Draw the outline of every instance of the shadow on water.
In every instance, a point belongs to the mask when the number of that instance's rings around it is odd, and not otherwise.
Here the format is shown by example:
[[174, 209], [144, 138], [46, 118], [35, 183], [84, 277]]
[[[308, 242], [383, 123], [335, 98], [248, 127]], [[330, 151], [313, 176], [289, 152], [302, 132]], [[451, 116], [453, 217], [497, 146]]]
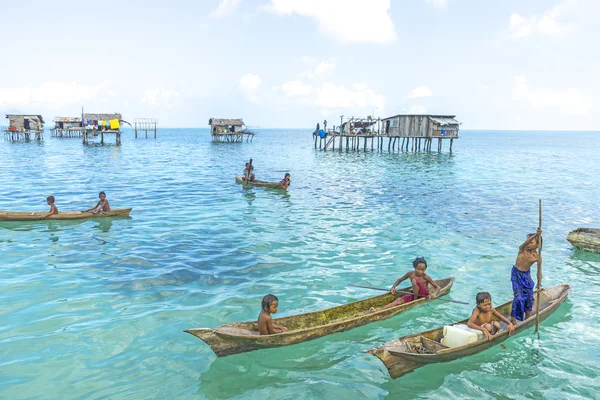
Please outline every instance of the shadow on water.
[[588, 252], [577, 249], [573, 247], [572, 251], [567, 262], [567, 266], [575, 268], [586, 275], [596, 277], [600, 271], [600, 255], [592, 252]]
[[[261, 389], [286, 386], [290, 384], [304, 382], [308, 379], [333, 368], [351, 357], [351, 355], [337, 351], [333, 354], [322, 351], [323, 343], [321, 339], [314, 342], [306, 343], [293, 346], [256, 351], [217, 359], [213, 362], [208, 371], [201, 374], [198, 392], [210, 399], [230, 398]], [[318, 345], [321, 350], [314, 348]], [[242, 374], [244, 379], [239, 379]]]
[[87, 222], [92, 221], [99, 223], [92, 229], [99, 229], [105, 232], [109, 231], [114, 221], [132, 219], [130, 216], [115, 216], [113, 217], [105, 217], [87, 218], [68, 220], [54, 220], [20, 221], [0, 222], [0, 229], [4, 229], [16, 231], [32, 231], [39, 230], [43, 232], [58, 232], [62, 230], [61, 228], [77, 225]]

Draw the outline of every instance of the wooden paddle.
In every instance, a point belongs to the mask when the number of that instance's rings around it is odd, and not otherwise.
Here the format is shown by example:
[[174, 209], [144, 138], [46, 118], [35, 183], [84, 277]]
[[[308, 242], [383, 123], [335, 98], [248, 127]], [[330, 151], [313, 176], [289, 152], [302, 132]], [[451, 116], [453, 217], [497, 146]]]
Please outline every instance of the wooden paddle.
[[[363, 286], [359, 285], [349, 284], [348, 286], [354, 287], [365, 288], [375, 290], [390, 292], [390, 290], [388, 289], [369, 286]], [[439, 300], [443, 301], [456, 303], [461, 304], [470, 304], [465, 302], [447, 299], [439, 298], [441, 297], [437, 297], [432, 300]], [[402, 291], [396, 291], [396, 293], [414, 295], [414, 293]], [[419, 296], [422, 297], [430, 297], [428, 296]]]
[[[537, 283], [536, 306], [536, 318], [535, 333], [538, 333], [538, 339], [539, 337], [538, 329], [539, 323], [540, 296], [541, 289], [542, 271], [542, 262], [541, 258], [538, 258], [537, 265]], [[542, 201], [543, 200], [539, 199], [539, 229], [542, 225]], [[541, 257], [542, 248], [543, 240], [541, 234], [537, 238], [539, 249], [538, 255]]]

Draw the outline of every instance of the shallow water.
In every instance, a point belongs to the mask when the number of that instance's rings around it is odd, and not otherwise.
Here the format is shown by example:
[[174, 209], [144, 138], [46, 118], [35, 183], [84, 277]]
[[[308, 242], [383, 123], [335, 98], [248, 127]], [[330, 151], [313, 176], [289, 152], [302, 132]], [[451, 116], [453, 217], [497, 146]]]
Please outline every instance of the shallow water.
[[[156, 138], [134, 138], [131, 131], [125, 132], [122, 146], [83, 146], [79, 140], [51, 138], [48, 131], [42, 143], [0, 142], [1, 210], [46, 211], [45, 196], [54, 193], [59, 210], [80, 210], [96, 204], [98, 190], [104, 190], [113, 208], [134, 207], [129, 219], [0, 223], [0, 399], [102, 398], [295, 398], [507, 398], [594, 399], [599, 382], [600, 317], [597, 312], [600, 256], [576, 250], [564, 239], [570, 230], [580, 226], [600, 226], [598, 133], [564, 132], [462, 132], [450, 155], [446, 144], [442, 153], [326, 152], [315, 150], [309, 130], [259, 130], [253, 143], [231, 144], [212, 143], [207, 129], [162, 129]], [[346, 286], [350, 283], [388, 287], [408, 269], [414, 256], [425, 256], [429, 263], [428, 274], [435, 278], [457, 277], [449, 298], [473, 303], [477, 291], [490, 291], [497, 305], [511, 299], [510, 272], [519, 245], [538, 224], [538, 198], [543, 199], [544, 259], [544, 286], [571, 282], [574, 291], [557, 312], [540, 326], [540, 341], [531, 329], [507, 341], [505, 345], [455, 362], [425, 367], [393, 381], [379, 359], [361, 352], [391, 339], [466, 318], [474, 307], [434, 301], [391, 319], [297, 345], [217, 359], [206, 344], [182, 330], [256, 318], [263, 294], [272, 292], [280, 298], [280, 316], [313, 311], [380, 294]], [[233, 181], [249, 158], [253, 158], [257, 180], [279, 180], [289, 170], [293, 181], [289, 191], [242, 187]]]

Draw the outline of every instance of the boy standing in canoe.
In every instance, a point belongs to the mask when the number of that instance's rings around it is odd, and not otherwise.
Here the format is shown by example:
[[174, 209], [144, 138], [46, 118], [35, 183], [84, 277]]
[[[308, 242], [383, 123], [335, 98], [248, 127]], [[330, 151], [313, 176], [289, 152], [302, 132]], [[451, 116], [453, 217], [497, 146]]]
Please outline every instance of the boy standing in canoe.
[[476, 294], [476, 303], [477, 305], [467, 323], [467, 326], [472, 329], [479, 330], [483, 332], [490, 341], [493, 335], [499, 331], [501, 327], [499, 321], [492, 321], [492, 317], [494, 316], [501, 321], [507, 323], [510, 336], [513, 332], [515, 326], [499, 313], [492, 306], [491, 295], [487, 292], [481, 292]]
[[269, 294], [263, 297], [262, 304], [262, 309], [259, 314], [258, 323], [258, 329], [261, 335], [268, 335], [277, 333], [281, 333], [287, 331], [286, 327], [277, 325], [273, 323], [271, 315], [278, 311], [278, 299], [274, 294]]
[[534, 301], [534, 292], [535, 284], [531, 277], [530, 270], [532, 264], [541, 260], [541, 256], [537, 251], [539, 243], [538, 238], [542, 231], [539, 226], [535, 234], [528, 234], [527, 238], [519, 248], [519, 252], [514, 265], [511, 271], [511, 279], [514, 296], [511, 314], [511, 323], [516, 324], [517, 320], [522, 321], [530, 317]]
[[55, 200], [54, 196], [51, 195], [47, 197], [47, 203], [50, 207], [50, 209], [49, 213], [44, 216], [43, 218], [46, 218], [54, 214], [58, 214], [58, 210], [54, 203], [56, 201]]
[[[424, 273], [427, 268], [427, 261], [422, 257], [417, 257], [413, 262], [414, 271], [407, 272], [404, 276], [395, 281], [394, 285], [390, 288], [390, 292], [395, 295], [396, 293], [396, 287], [403, 281], [407, 279], [411, 280], [413, 294], [407, 294], [380, 308], [371, 307], [370, 312], [374, 312], [384, 310], [401, 304], [408, 303], [420, 297], [428, 297], [431, 299], [435, 299], [441, 289], [437, 283]], [[435, 288], [435, 292], [431, 295], [426, 288], [428, 283]]]

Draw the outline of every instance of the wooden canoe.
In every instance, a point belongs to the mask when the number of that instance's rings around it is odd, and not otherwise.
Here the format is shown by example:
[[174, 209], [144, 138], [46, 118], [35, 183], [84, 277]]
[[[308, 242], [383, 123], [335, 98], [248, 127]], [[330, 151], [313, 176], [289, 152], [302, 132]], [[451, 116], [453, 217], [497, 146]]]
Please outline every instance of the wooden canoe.
[[600, 253], [600, 229], [594, 228], [578, 228], [568, 233], [567, 240], [568, 241], [579, 250], [587, 251], [596, 253]]
[[[422, 366], [432, 363], [446, 362], [481, 352], [506, 340], [509, 336], [506, 324], [501, 323], [502, 329], [489, 342], [486, 338], [463, 346], [452, 348], [446, 347], [440, 343], [443, 336], [443, 327], [420, 333], [406, 336], [388, 342], [381, 346], [365, 351], [379, 358], [386, 366], [391, 377], [395, 379]], [[571, 285], [565, 284], [541, 290], [540, 296], [540, 323], [553, 313], [566, 298], [571, 289]], [[532, 316], [518, 325], [513, 329], [515, 334], [535, 325], [535, 313], [536, 307], [534, 303]], [[512, 306], [512, 300], [496, 308], [499, 313], [509, 318]], [[467, 319], [455, 324], [466, 324]]]
[[[387, 293], [378, 296], [320, 311], [273, 319], [274, 323], [288, 328], [287, 332], [270, 335], [260, 335], [258, 330], [257, 321], [232, 323], [219, 326], [214, 329], [204, 328], [189, 329], [185, 331], [199, 338], [209, 345], [216, 355], [220, 357], [261, 349], [290, 345], [316, 339], [320, 337], [358, 327], [371, 322], [387, 319], [397, 314], [427, 302], [426, 298], [419, 299], [384, 310], [371, 313], [367, 311], [372, 307], [380, 307], [389, 303], [402, 294], [394, 295]], [[439, 296], [446, 295], [450, 290], [455, 278], [448, 278], [435, 281], [441, 288]], [[405, 288], [401, 291], [407, 291], [413, 288]]]
[[51, 215], [45, 218], [42, 218], [49, 212], [13, 212], [0, 210], [0, 221], [25, 221], [48, 220], [61, 220], [88, 219], [94, 219], [110, 217], [127, 217], [132, 209], [133, 208], [126, 208], [124, 209], [111, 209], [111, 211], [100, 213], [95, 213], [79, 211], [69, 211]]
[[281, 182], [270, 182], [255, 180], [251, 182], [248, 183], [243, 180], [242, 177], [236, 176], [235, 179], [236, 183], [247, 185], [263, 187], [272, 188], [274, 188], [286, 190], [280, 183]]

